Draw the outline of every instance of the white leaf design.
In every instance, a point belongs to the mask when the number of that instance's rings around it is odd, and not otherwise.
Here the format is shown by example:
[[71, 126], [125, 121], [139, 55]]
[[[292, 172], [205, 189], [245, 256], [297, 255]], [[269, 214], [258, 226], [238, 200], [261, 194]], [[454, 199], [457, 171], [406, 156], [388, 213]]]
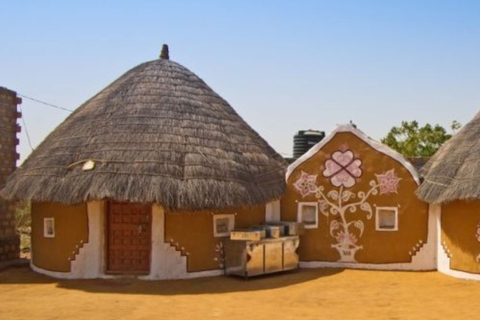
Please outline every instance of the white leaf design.
[[328, 217], [329, 213], [329, 204], [324, 200], [320, 200], [318, 201], [320, 209], [320, 210], [322, 214]]
[[332, 233], [340, 227], [340, 225], [337, 220], [332, 220], [330, 224], [330, 235], [333, 236], [335, 235]]
[[341, 198], [342, 196], [342, 201], [346, 202], [350, 200], [351, 199], [355, 198], [355, 194], [353, 192], [346, 190], [342, 193]]
[[363, 191], [359, 191], [357, 194], [358, 198], [362, 200], [365, 199], [366, 195], [367, 194]]
[[338, 200], [339, 196], [337, 191], [336, 190], [332, 190], [328, 192], [327, 195], [330, 198], [334, 200]]
[[369, 213], [369, 217], [370, 215], [371, 217], [372, 211], [371, 205], [367, 202], [364, 202], [360, 205], [360, 209], [363, 211], [365, 211]]
[[364, 229], [364, 223], [360, 220], [358, 220], [354, 222], [354, 226], [360, 230], [360, 233], [359, 237], [361, 237], [363, 233]]

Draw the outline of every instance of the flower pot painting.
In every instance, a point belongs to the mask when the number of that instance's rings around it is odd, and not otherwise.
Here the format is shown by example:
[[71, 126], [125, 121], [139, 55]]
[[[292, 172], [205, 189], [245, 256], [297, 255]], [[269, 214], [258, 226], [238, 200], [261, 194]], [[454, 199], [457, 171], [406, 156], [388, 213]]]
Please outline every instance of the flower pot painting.
[[351, 150], [345, 150], [338, 150], [329, 155], [323, 165], [322, 175], [330, 185], [328, 192], [324, 185], [317, 184], [317, 175], [312, 175], [303, 171], [298, 179], [294, 184], [294, 188], [303, 198], [313, 194], [317, 199], [320, 212], [326, 216], [333, 216], [338, 218], [330, 221], [329, 232], [334, 242], [331, 246], [338, 251], [340, 257], [339, 262], [356, 262], [355, 257], [357, 251], [362, 250], [361, 240], [365, 226], [363, 219], [350, 220], [348, 215], [360, 211], [366, 212], [365, 219], [370, 220], [373, 215], [372, 207], [368, 201], [371, 197], [397, 192], [398, 185], [401, 178], [396, 176], [394, 169], [381, 173], [375, 174], [375, 178], [368, 183], [368, 190], [358, 190], [352, 191], [363, 173], [362, 162]]

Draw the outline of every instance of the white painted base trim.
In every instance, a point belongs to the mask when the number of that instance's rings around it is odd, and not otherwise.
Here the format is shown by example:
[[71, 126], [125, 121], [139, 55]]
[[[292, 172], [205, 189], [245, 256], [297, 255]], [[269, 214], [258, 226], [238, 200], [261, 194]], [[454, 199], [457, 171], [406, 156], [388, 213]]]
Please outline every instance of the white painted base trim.
[[450, 268], [450, 259], [444, 250], [441, 241], [441, 207], [437, 205], [432, 204], [431, 207], [435, 206], [435, 213], [438, 233], [437, 236], [437, 267], [438, 271], [447, 275], [457, 278], [465, 279], [470, 280], [480, 281], [480, 274], [475, 274], [462, 271], [454, 270]]
[[355, 263], [329, 262], [314, 261], [300, 261], [300, 268], [339, 268], [362, 269], [381, 270], [416, 271], [425, 271], [434, 270], [436, 269], [428, 268], [417, 267], [410, 263], [399, 263], [377, 264]]
[[153, 281], [158, 280], [174, 280], [191, 279], [195, 278], [208, 277], [224, 275], [225, 274], [224, 270], [219, 269], [217, 270], [212, 270], [196, 272], [185, 272], [180, 275], [176, 277], [162, 278], [155, 277], [151, 275], [138, 277], [140, 278], [138, 279], [145, 280], [149, 280]]
[[46, 275], [52, 277], [62, 279], [72, 279], [75, 277], [69, 272], [58, 272], [41, 269], [42, 268], [37, 267], [34, 265], [32, 259], [30, 262], [30, 268], [34, 271], [38, 273]]
[[[449, 265], [446, 268], [442, 267], [439, 264], [438, 271], [449, 276], [456, 277], [454, 278], [459, 278], [469, 280], [480, 281], [480, 274], [476, 274], [450, 269]], [[445, 255], [447, 254], [443, 253], [448, 260], [449, 262], [449, 258]]]
[[114, 276], [102, 274], [97, 277], [87, 278], [78, 276], [78, 275], [72, 272], [59, 272], [47, 270], [38, 267], [34, 265], [32, 261], [30, 263], [30, 268], [34, 271], [41, 274], [46, 275], [50, 277], [61, 279], [92, 279], [96, 278], [109, 279], [114, 278]]

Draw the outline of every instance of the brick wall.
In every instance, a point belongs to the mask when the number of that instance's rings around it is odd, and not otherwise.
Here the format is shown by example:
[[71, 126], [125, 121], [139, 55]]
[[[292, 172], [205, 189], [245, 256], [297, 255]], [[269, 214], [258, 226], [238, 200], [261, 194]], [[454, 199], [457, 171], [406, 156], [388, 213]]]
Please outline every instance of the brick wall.
[[[17, 135], [20, 131], [20, 126], [16, 120], [22, 116], [17, 110], [17, 105], [21, 103], [21, 99], [17, 97], [16, 92], [0, 87], [0, 189], [4, 186], [7, 177], [15, 170], [17, 161], [19, 158], [16, 148], [19, 143]], [[19, 238], [15, 231], [15, 219], [14, 217], [15, 207], [14, 203], [5, 201], [0, 198], [0, 262], [8, 260], [17, 259], [19, 256]]]

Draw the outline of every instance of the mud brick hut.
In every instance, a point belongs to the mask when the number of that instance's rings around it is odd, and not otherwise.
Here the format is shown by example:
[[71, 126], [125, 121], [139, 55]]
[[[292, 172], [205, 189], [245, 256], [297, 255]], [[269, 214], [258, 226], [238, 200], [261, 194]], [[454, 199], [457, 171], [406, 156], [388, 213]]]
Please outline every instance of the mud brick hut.
[[419, 175], [413, 166], [399, 154], [388, 147], [370, 138], [351, 124], [340, 126], [289, 166], [286, 174], [287, 190], [281, 201], [281, 219], [304, 222], [306, 230], [300, 241], [299, 252], [302, 267], [343, 267], [394, 270], [428, 270], [435, 269], [435, 229], [434, 220], [429, 214], [428, 204], [418, 199], [414, 193], [420, 183]]
[[480, 139], [480, 113], [479, 113], [455, 135], [441, 147], [438, 151], [422, 169], [425, 178], [417, 193], [420, 198], [430, 203], [431, 210], [435, 216], [438, 225], [437, 266], [439, 271], [453, 276], [470, 279], [480, 280]]
[[115, 275], [136, 274], [148, 279], [169, 279], [223, 274], [223, 241], [233, 227], [241, 227], [264, 222], [266, 204], [281, 197], [285, 189], [284, 178], [286, 163], [226, 102], [191, 71], [169, 59], [168, 48], [164, 46], [160, 59], [144, 63], [130, 70], [78, 108], [48, 136], [8, 180], [0, 195], [7, 199], [32, 200], [32, 254], [31, 267], [36, 271], [60, 278], [94, 278]]

